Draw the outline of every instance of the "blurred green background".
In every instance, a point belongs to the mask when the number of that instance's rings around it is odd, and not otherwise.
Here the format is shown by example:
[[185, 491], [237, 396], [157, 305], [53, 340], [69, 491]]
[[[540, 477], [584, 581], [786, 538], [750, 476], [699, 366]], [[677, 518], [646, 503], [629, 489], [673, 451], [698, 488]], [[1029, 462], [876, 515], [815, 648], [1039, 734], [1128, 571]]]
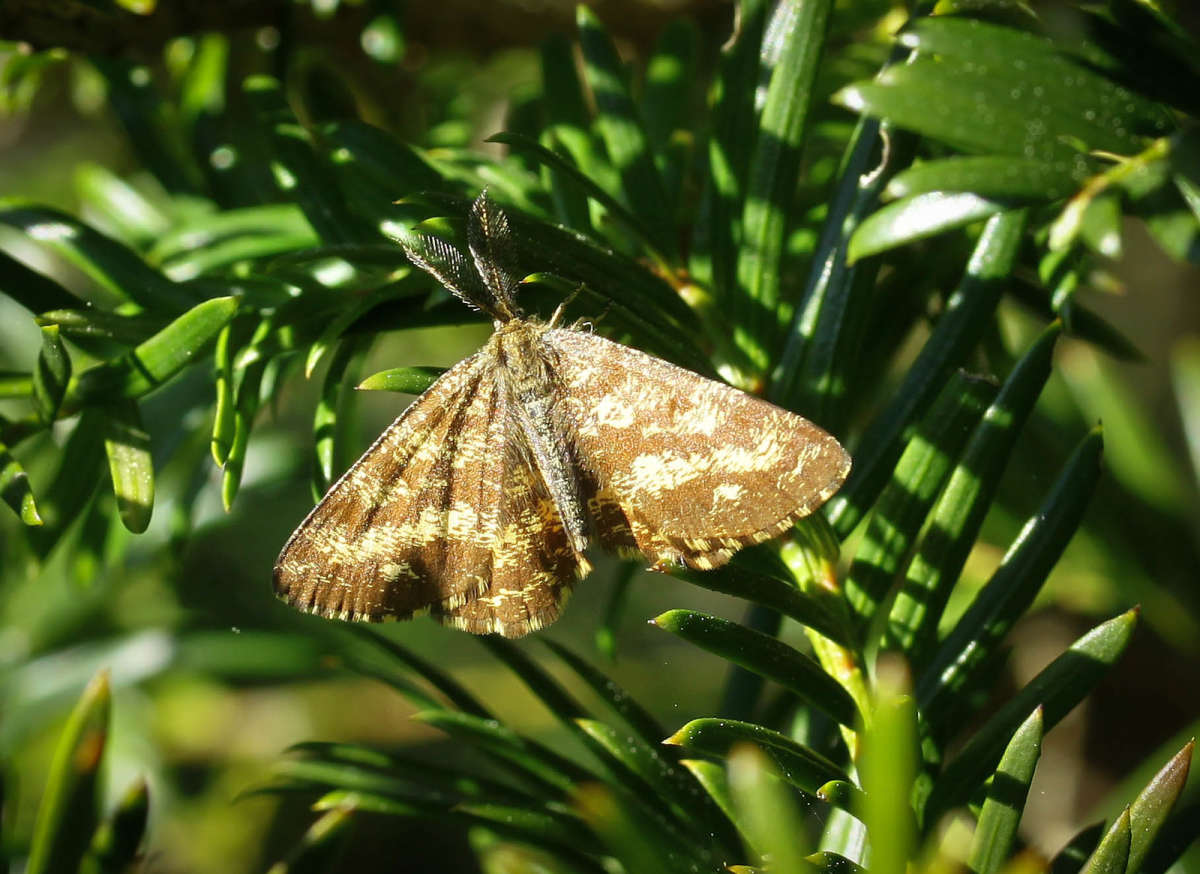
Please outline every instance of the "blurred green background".
[[[295, 845], [311, 821], [303, 803], [255, 793], [284, 749], [306, 740], [363, 742], [452, 762], [471, 754], [409, 717], [412, 707], [388, 687], [343, 669], [337, 624], [293, 613], [270, 594], [271, 564], [289, 533], [310, 507], [311, 422], [321, 380], [280, 383], [254, 432], [237, 501], [228, 513], [222, 508], [220, 471], [208, 459], [208, 422], [196, 419], [195, 397], [211, 392], [211, 374], [199, 367], [141, 404], [159, 471], [159, 494], [149, 530], [136, 536], [119, 527], [103, 492], [43, 562], [37, 562], [14, 516], [0, 520], [0, 752], [5, 764], [7, 836], [28, 834], [64, 715], [97, 669], [112, 669], [114, 708], [106, 777], [110, 805], [136, 775], [146, 775], [151, 799], [146, 871], [263, 871]], [[1104, 423], [1107, 472], [1083, 528], [1050, 578], [1041, 607], [1015, 631], [1011, 683], [1018, 686], [1086, 628], [1133, 603], [1142, 604], [1146, 624], [1114, 675], [1050, 737], [1025, 824], [1031, 845], [1050, 853], [1098, 813], [1094, 803], [1154, 750], [1172, 751], [1200, 725], [1200, 490], [1200, 270], [1168, 258], [1138, 224], [1129, 222], [1122, 251], [1086, 300], [1144, 352], [1144, 361], [1117, 361], [1076, 340], [1065, 341], [1046, 395], [1039, 439], [1024, 446], [1003, 483], [1006, 509], [995, 509], [967, 566], [968, 581], [980, 585], [1047, 484], [1038, 453], [1077, 436], [1056, 439], [1055, 424], [1075, 417]], [[281, 41], [300, 60], [289, 67], [287, 84], [327, 118], [339, 107], [425, 148], [471, 148], [499, 154], [500, 146], [484, 143], [540, 84], [536, 46], [551, 33], [573, 36], [573, 6], [551, 3], [446, 3], [293, 5], [282, 27], [265, 22], [230, 33], [231, 79], [272, 68]], [[103, 78], [84, 60], [50, 61], [26, 94], [10, 86], [0, 128], [0, 194], [59, 208], [120, 236], [91, 205], [98, 191], [122, 183], [137, 193], [130, 204], [168, 201], [114, 115]], [[669, 608], [684, 606], [737, 618], [743, 605], [667, 576], [637, 573], [618, 621], [618, 656], [610, 673], [671, 727], [717, 709], [727, 666], [644, 622]], [[420, 620], [381, 628], [478, 691], [512, 726], [565, 749], [570, 741], [516, 679], [469, 636]], [[464, 831], [444, 822], [409, 824], [359, 821], [343, 870], [473, 871]], [[671, 15], [689, 14], [713, 47], [728, 30], [730, 10], [725, 3], [670, 4], [607, 3], [596, 6], [627, 58], [642, 58]], [[449, 366], [480, 346], [489, 330], [473, 325], [393, 332], [373, 347], [362, 374], [407, 364]], [[594, 640], [623, 566], [604, 558], [548, 634], [603, 662]], [[0, 296], [0, 370], [27, 370], [41, 343], [37, 326], [22, 307]], [[376, 391], [358, 396], [347, 453], [353, 458], [402, 409], [408, 398]], [[6, 228], [0, 248], [69, 285], [89, 280]], [[51, 478], [62, 427], [32, 440], [18, 453], [36, 491]], [[181, 39], [160, 47], [151, 40], [130, 49], [164, 76], [201, 48], [198, 41]], [[999, 323], [1014, 338], [1030, 334], [1029, 317], [1010, 303]], [[84, 46], [104, 44], [105, 35], [82, 30], [71, 37]], [[17, 401], [2, 401], [0, 414], [18, 416]], [[196, 446], [161, 446], [158, 434]]]

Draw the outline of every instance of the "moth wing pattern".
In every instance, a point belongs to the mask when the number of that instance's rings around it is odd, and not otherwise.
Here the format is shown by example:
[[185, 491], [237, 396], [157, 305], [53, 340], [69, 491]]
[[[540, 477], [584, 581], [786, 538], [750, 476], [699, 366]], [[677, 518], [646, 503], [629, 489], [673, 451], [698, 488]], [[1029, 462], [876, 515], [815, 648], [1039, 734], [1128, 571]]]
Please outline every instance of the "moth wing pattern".
[[494, 546], [489, 588], [458, 607], [435, 606], [430, 613], [440, 623], [477, 634], [498, 633], [513, 639], [547, 626], [558, 617], [575, 582], [591, 571], [591, 564], [574, 549], [559, 511], [522, 438], [520, 428], [510, 419], [504, 432], [492, 443], [495, 474], [501, 483], [497, 507], [499, 520], [498, 533]]
[[569, 544], [557, 511], [534, 467], [513, 416], [507, 391], [491, 357], [482, 353], [460, 362], [411, 404], [330, 490], [294, 533], [282, 551], [275, 568], [275, 592], [295, 607], [330, 618], [373, 621], [410, 618], [427, 612], [442, 623], [477, 633], [498, 632], [513, 638], [541, 627], [556, 618], [574, 580], [591, 569]]
[[[297, 608], [332, 618], [363, 620], [411, 617], [438, 603], [459, 604], [487, 587], [489, 520], [461, 518], [464, 503], [478, 504], [484, 487], [478, 468], [456, 469], [456, 457], [480, 454], [478, 435], [467, 426], [473, 421], [486, 420], [493, 401], [491, 386], [486, 379], [486, 361], [476, 354], [453, 367], [411, 405], [330, 489], [285, 545], [274, 568], [275, 592]], [[468, 521], [474, 530], [470, 536], [460, 536]]]
[[657, 564], [685, 564], [702, 570], [722, 566], [739, 548], [774, 537], [817, 508], [838, 489], [850, 470], [850, 458], [833, 437], [807, 420], [763, 400], [638, 351], [584, 331], [555, 328], [544, 334], [561, 384], [559, 424], [572, 440], [577, 463], [591, 490], [589, 509], [602, 545], [627, 553], [635, 548]]

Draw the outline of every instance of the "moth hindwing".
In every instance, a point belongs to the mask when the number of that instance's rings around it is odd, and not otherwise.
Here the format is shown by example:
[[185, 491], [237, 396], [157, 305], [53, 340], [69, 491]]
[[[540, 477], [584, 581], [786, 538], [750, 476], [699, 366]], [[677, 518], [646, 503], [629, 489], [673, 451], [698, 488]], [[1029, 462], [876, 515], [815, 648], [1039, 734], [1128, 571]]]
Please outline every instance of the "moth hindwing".
[[428, 612], [440, 622], [472, 632], [518, 637], [554, 621], [574, 583], [592, 569], [583, 552], [589, 542], [644, 557], [658, 568], [678, 563], [705, 570], [725, 564], [739, 548], [774, 537], [828, 500], [849, 473], [850, 459], [834, 438], [801, 417], [727, 386], [591, 333], [525, 317], [515, 303], [515, 270], [506, 215], [482, 194], [469, 214], [470, 259], [412, 234], [402, 241], [412, 260], [496, 318], [496, 330], [482, 349], [446, 372], [398, 418], [328, 492], [286, 543], [275, 567], [275, 589], [289, 604], [323, 616], [359, 620], [406, 618]]

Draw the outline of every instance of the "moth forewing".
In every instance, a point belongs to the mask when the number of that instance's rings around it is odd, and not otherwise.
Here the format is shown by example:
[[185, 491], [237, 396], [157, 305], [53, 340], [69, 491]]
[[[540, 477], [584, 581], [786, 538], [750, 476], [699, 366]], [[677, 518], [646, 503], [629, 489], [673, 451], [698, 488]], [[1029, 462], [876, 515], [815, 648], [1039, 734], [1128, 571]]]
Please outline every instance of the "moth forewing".
[[295, 607], [331, 618], [367, 620], [413, 616], [439, 603], [462, 603], [485, 589], [488, 581], [484, 575], [491, 553], [487, 527], [479, 528], [468, 538], [454, 536], [464, 527], [460, 507], [485, 496], [472, 479], [456, 472], [454, 458], [476, 454], [478, 441], [465, 427], [491, 395], [486, 359], [479, 353], [454, 366], [415, 401], [338, 480], [285, 544], [274, 569], [275, 591]]
[[558, 419], [576, 446], [576, 458], [595, 486], [599, 506], [595, 512], [615, 518], [615, 526], [598, 526], [602, 544], [626, 548], [631, 536], [639, 550], [656, 563], [685, 563], [705, 570], [725, 563], [738, 548], [773, 537], [819, 506], [836, 491], [849, 472], [850, 459], [834, 438], [807, 420], [740, 391], [590, 333], [559, 328], [546, 332], [545, 341], [555, 349], [565, 400]]

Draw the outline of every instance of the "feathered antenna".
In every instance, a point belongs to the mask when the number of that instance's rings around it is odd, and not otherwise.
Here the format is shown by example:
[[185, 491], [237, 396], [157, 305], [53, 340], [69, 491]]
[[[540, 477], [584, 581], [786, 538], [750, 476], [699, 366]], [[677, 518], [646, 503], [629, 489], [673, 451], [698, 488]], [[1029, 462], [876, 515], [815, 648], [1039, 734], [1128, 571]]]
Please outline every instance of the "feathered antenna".
[[448, 290], [474, 310], [483, 310], [501, 323], [521, 315], [515, 300], [516, 278], [513, 266], [515, 250], [507, 216], [487, 195], [486, 188], [473, 203], [468, 218], [468, 240], [470, 259], [459, 249], [440, 237], [403, 229], [395, 234], [410, 261], [432, 275]]
[[516, 248], [507, 216], [499, 206], [489, 198], [486, 187], [473, 203], [468, 216], [468, 243], [478, 272], [499, 308], [508, 313], [509, 318], [520, 314], [515, 299], [518, 272], [515, 263]]

